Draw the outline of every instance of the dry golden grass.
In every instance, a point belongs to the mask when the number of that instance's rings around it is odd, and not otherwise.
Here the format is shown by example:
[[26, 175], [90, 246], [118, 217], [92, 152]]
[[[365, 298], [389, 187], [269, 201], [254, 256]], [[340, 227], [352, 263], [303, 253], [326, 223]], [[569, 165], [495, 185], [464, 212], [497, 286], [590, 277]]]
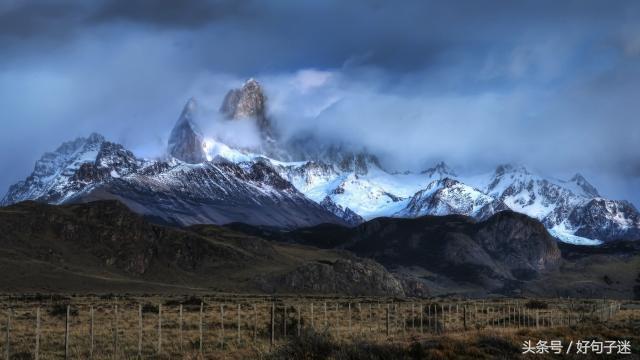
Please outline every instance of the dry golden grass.
[[[597, 328], [616, 339], [634, 336], [640, 322], [640, 306], [635, 303], [623, 303], [619, 312], [617, 302], [548, 299], [538, 303], [522, 299], [502, 299], [467, 301], [449, 299], [411, 300], [376, 298], [304, 297], [281, 297], [277, 299], [257, 296], [219, 295], [200, 298], [156, 296], [68, 296], [25, 296], [0, 298], [0, 348], [6, 352], [6, 315], [11, 310], [10, 352], [13, 358], [33, 358], [36, 339], [36, 309], [40, 307], [40, 359], [64, 358], [66, 306], [70, 305], [69, 330], [69, 352], [72, 359], [90, 358], [91, 340], [91, 308], [93, 308], [93, 359], [115, 358], [125, 359], [137, 357], [140, 332], [139, 311], [142, 305], [142, 355], [146, 358], [249, 358], [276, 357], [297, 334], [319, 333], [340, 346], [364, 343], [418, 351], [427, 358], [452, 358], [451, 353], [459, 356], [463, 348], [481, 357], [490, 348], [504, 346], [508, 351], [520, 345], [523, 337], [564, 336], [580, 336], [571, 329]], [[200, 301], [203, 305], [202, 356], [200, 352]], [[275, 344], [271, 344], [271, 317], [274, 304], [276, 308], [273, 326]], [[160, 335], [158, 329], [158, 305], [163, 313]], [[179, 314], [180, 304], [183, 308], [182, 327]]]

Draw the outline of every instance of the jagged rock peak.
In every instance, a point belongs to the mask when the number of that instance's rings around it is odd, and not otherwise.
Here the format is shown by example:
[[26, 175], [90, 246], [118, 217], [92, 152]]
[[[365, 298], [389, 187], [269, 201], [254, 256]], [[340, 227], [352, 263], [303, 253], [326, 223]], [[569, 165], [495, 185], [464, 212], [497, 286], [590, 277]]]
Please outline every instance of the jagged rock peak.
[[439, 178], [442, 178], [452, 176], [457, 176], [457, 175], [444, 161], [440, 161], [442, 162], [437, 163], [434, 167], [424, 170], [420, 173], [428, 175], [429, 177], [433, 177], [434, 175], [438, 175]]
[[580, 173], [576, 173], [569, 181], [575, 183], [579, 188], [583, 190], [585, 194], [594, 197], [600, 197], [599, 193], [596, 188], [587, 181]]
[[365, 221], [362, 217], [347, 207], [344, 208], [333, 201], [330, 196], [326, 196], [320, 203], [321, 206], [338, 217], [345, 221], [348, 225], [355, 226], [360, 224]]
[[233, 120], [250, 119], [255, 120], [263, 138], [272, 142], [276, 137], [269, 121], [266, 115], [266, 103], [267, 99], [260, 84], [257, 80], [250, 78], [245, 82], [241, 88], [230, 90], [226, 95], [220, 108], [220, 112], [227, 118]]
[[195, 99], [191, 98], [186, 104], [170, 135], [168, 145], [168, 153], [173, 157], [188, 163], [200, 163], [206, 161], [206, 154], [204, 148], [204, 140], [200, 131], [193, 121], [194, 114], [196, 110], [197, 106]]
[[265, 107], [266, 99], [261, 86], [257, 80], [249, 78], [240, 89], [233, 89], [229, 91], [225, 97], [220, 110], [225, 116], [231, 119], [238, 119], [248, 117], [264, 117], [265, 113]]

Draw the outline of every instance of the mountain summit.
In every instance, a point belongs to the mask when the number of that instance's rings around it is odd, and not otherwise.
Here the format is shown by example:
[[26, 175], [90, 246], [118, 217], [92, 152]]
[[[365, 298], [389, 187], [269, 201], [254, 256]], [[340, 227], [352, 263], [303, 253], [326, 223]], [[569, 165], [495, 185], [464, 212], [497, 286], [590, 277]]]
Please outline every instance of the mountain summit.
[[240, 120], [249, 118], [255, 120], [264, 138], [273, 137], [271, 126], [266, 116], [266, 103], [267, 99], [260, 84], [256, 79], [249, 78], [240, 89], [231, 89], [226, 95], [220, 108], [220, 112], [227, 118], [233, 120]]
[[185, 162], [194, 164], [206, 161], [206, 154], [204, 150], [204, 141], [201, 133], [193, 121], [193, 117], [197, 105], [195, 100], [192, 97], [185, 106], [180, 117], [174, 127], [170, 135], [168, 145], [168, 153], [175, 158]]

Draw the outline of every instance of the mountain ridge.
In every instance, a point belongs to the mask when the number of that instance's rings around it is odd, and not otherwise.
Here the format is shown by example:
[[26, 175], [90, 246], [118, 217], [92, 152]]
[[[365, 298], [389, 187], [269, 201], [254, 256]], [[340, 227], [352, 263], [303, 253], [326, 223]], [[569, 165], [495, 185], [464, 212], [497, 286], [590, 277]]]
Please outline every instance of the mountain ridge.
[[[119, 199], [136, 211], [163, 222], [179, 224], [246, 222], [253, 225], [278, 226], [288, 228], [318, 224], [325, 222], [356, 225], [366, 220], [387, 216], [404, 217], [455, 214], [467, 215], [482, 220], [504, 210], [512, 210], [537, 218], [561, 241], [594, 245], [604, 241], [640, 238], [640, 212], [628, 202], [602, 198], [597, 189], [578, 173], [568, 180], [558, 180], [541, 176], [520, 165], [499, 165], [493, 172], [473, 177], [460, 176], [443, 162], [418, 173], [411, 172], [393, 173], [385, 170], [376, 156], [363, 149], [359, 151], [339, 144], [320, 144], [312, 137], [300, 142], [282, 141], [273, 130], [267, 109], [268, 103], [261, 84], [250, 78], [241, 88], [229, 90], [219, 110], [227, 121], [255, 121], [261, 131], [264, 144], [256, 149], [233, 148], [215, 138], [204, 138], [194, 121], [195, 99], [189, 99], [172, 130], [167, 146], [167, 158], [154, 160], [137, 158], [131, 151], [96, 134], [64, 143], [55, 152], [47, 153], [37, 162], [32, 175], [10, 187], [0, 204], [6, 205], [25, 200], [36, 200], [56, 204], [106, 199]], [[300, 161], [284, 161], [302, 156], [308, 157]], [[289, 154], [283, 158], [273, 154]]]

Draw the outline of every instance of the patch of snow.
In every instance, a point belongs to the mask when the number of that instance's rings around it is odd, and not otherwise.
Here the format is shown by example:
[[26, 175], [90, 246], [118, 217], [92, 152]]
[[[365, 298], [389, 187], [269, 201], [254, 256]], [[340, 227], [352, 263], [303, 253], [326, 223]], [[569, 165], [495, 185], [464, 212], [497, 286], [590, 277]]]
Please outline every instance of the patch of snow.
[[591, 246], [595, 246], [600, 245], [604, 242], [600, 241], [602, 240], [583, 238], [585, 237], [580, 237], [567, 232], [563, 232], [562, 230], [558, 230], [558, 226], [548, 230], [551, 235], [557, 239], [563, 242], [575, 245]]

